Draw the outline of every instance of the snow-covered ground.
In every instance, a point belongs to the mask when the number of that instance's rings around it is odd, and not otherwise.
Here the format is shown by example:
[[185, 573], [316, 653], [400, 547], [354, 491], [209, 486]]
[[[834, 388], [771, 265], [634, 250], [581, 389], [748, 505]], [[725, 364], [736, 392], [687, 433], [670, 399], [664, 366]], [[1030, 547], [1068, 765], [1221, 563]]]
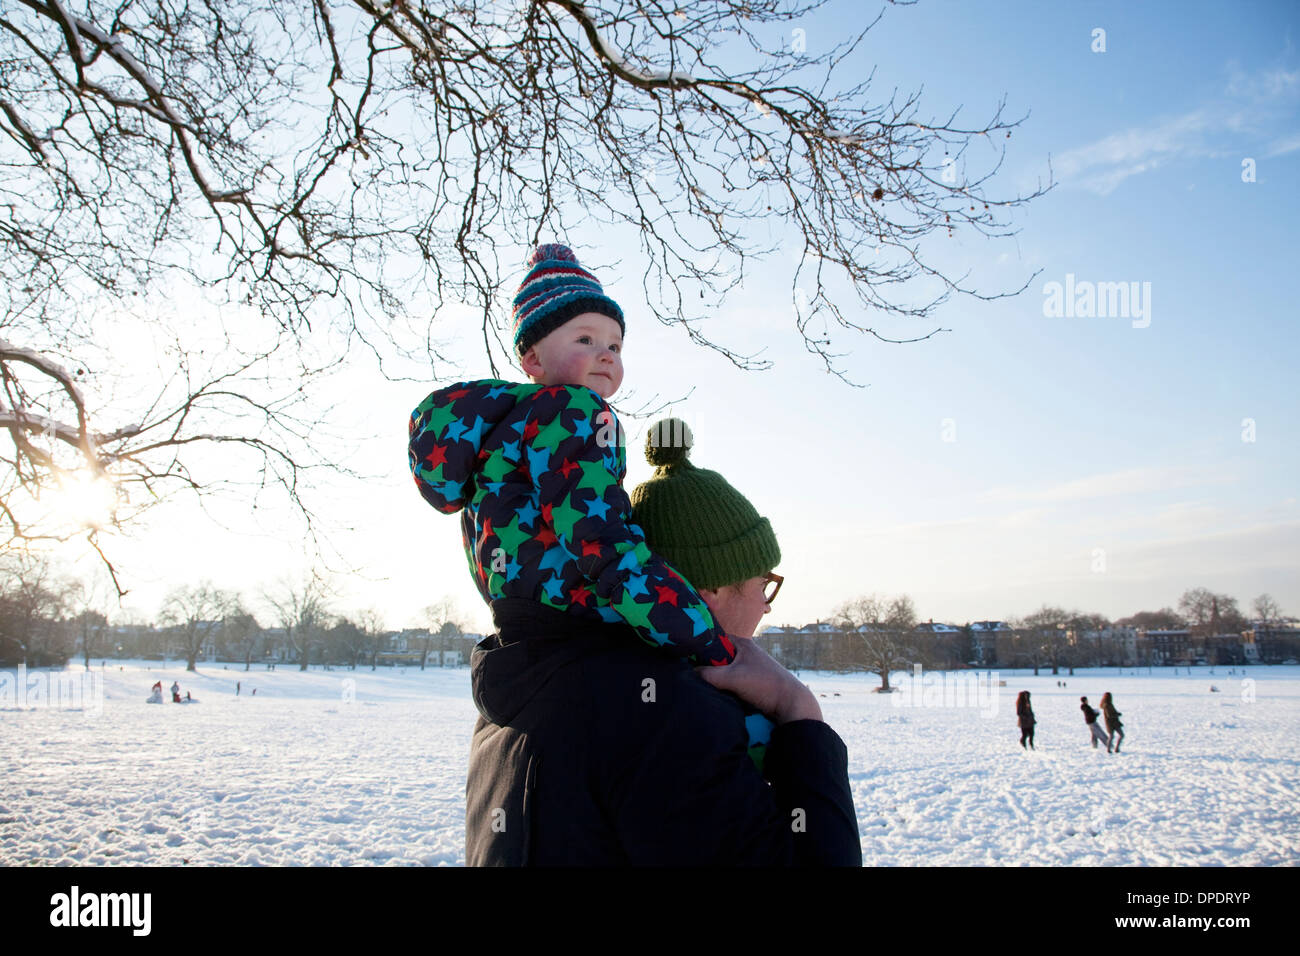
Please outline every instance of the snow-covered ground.
[[[102, 701], [78, 664], [63, 673], [89, 692], [78, 710], [51, 706], [50, 673], [0, 671], [0, 864], [462, 864], [464, 774], [474, 717], [466, 670], [253, 670], [209, 664], [188, 675], [181, 666], [134, 661], [96, 669]], [[1300, 667], [1186, 669], [1078, 671], [1071, 677], [1002, 672], [1005, 686], [971, 687], [972, 678], [935, 675], [907, 694], [874, 695], [875, 677], [803, 673], [847, 747], [867, 865], [1295, 865], [1300, 862]], [[1128, 735], [1119, 756], [1090, 749], [1077, 698], [1085, 694], [1095, 707], [1104, 691], [1112, 691]], [[1036, 753], [1019, 748], [1013, 700], [1021, 689], [1030, 689], [1038, 721]], [[199, 702], [189, 706], [145, 704], [152, 682], [178, 680]]]

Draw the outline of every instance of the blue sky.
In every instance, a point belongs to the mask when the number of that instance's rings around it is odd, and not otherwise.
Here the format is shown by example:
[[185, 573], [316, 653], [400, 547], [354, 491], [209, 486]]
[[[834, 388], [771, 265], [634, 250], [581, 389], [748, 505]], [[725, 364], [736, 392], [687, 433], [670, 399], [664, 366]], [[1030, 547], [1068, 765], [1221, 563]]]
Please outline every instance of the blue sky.
[[[1030, 190], [1053, 169], [1056, 189], [1013, 215], [1014, 239], [932, 238], [941, 263], [993, 290], [1016, 287], [1041, 270], [1021, 296], [989, 303], [955, 297], [934, 316], [950, 333], [903, 347], [846, 337], [848, 373], [867, 388], [851, 389], [824, 373], [793, 332], [791, 289], [768, 279], [794, 264], [779, 260], [727, 300], [712, 323], [739, 349], [764, 347], [773, 369], [742, 373], [638, 312], [638, 274], [627, 237], [564, 235], [582, 257], [623, 263], [597, 274], [629, 314], [624, 401], [694, 392], [676, 411], [696, 426], [696, 464], [719, 470], [772, 520], [783, 548], [786, 586], [766, 623], [805, 624], [860, 593], [911, 594], [922, 616], [954, 622], [1026, 614], [1045, 602], [1118, 616], [1175, 603], [1185, 589], [1203, 585], [1248, 602], [1267, 590], [1292, 614], [1300, 614], [1300, 535], [1295, 224], [1300, 217], [1300, 4], [967, 3], [931, 0], [892, 8], [843, 68], [846, 85], [875, 67], [877, 91], [924, 89], [924, 111], [981, 125], [1005, 94], [1008, 116], [1031, 115], [1011, 136], [994, 193]], [[359, 398], [353, 424], [392, 422], [392, 430], [358, 445], [358, 460], [382, 479], [332, 491], [334, 507], [361, 531], [336, 535], [337, 548], [368, 572], [340, 582], [339, 608], [377, 606], [394, 626], [418, 623], [420, 609], [447, 593], [460, 600], [468, 624], [485, 628], [488, 619], [464, 568], [457, 522], [423, 505], [405, 472], [405, 417], [427, 388], [385, 383], [360, 366], [339, 380]], [[184, 534], [159, 521], [130, 559], [141, 572], [133, 602], [148, 612], [176, 566], [236, 589], [300, 568], [302, 547], [271, 528], [263, 538], [234, 537], [216, 526], [187, 524]], [[1121, 317], [1047, 317], [1043, 287], [1069, 275], [1077, 281], [1150, 283], [1150, 324], [1142, 329]], [[804, 26], [810, 54], [877, 8], [846, 2], [821, 12]], [[469, 340], [461, 356], [467, 379], [488, 371]], [[629, 486], [651, 471], [632, 447]], [[1106, 52], [1092, 52], [1094, 28], [1105, 29]], [[1254, 159], [1255, 182], [1242, 182], [1244, 159]], [[448, 334], [464, 319], [448, 310]], [[626, 422], [638, 440], [646, 423]]]

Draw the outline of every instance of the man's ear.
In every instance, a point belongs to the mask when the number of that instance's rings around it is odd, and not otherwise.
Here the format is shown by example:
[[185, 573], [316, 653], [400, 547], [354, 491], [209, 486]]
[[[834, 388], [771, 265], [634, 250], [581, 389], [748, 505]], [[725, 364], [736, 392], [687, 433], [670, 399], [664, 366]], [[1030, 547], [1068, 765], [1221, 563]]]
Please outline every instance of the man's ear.
[[697, 592], [704, 601], [711, 607], [717, 602], [719, 591], [715, 590], [700, 588], [696, 588]]
[[544, 374], [544, 370], [539, 360], [537, 353], [537, 348], [534, 344], [521, 358], [521, 366], [526, 375], [532, 378], [541, 378]]

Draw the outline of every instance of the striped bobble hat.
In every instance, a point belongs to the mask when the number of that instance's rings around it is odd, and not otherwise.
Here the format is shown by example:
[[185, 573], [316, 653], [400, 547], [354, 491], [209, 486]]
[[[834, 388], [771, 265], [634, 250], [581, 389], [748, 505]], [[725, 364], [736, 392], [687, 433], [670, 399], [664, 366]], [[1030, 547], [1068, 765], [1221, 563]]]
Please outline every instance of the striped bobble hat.
[[521, 356], [548, 334], [576, 316], [590, 312], [602, 314], [614, 319], [625, 334], [625, 324], [622, 310], [613, 300], [604, 294], [602, 286], [591, 273], [581, 266], [571, 249], [562, 244], [552, 243], [537, 246], [526, 264], [530, 267], [513, 302], [513, 334], [516, 353]]
[[696, 467], [687, 459], [694, 439], [685, 422], [671, 418], [654, 423], [647, 436], [646, 459], [657, 468], [651, 478], [637, 486], [630, 495], [633, 522], [642, 528], [648, 548], [665, 559], [695, 587], [712, 590], [737, 584], [772, 571], [781, 561], [779, 545], [769, 521], [759, 515], [753, 505], [717, 472]]

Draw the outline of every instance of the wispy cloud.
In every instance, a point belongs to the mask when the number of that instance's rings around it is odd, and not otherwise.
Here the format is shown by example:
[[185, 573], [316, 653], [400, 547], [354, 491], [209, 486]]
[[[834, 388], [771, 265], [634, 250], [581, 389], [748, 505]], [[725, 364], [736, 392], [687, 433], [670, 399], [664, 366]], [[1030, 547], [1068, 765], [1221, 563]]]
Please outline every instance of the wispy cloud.
[[1189, 575], [1194, 571], [1207, 575], [1247, 575], [1265, 570], [1282, 570], [1293, 576], [1294, 557], [1300, 544], [1300, 521], [1280, 524], [1262, 524], [1205, 534], [1193, 534], [1147, 543], [1134, 548], [1129, 560], [1135, 577], [1166, 575], [1180, 568]]
[[1230, 64], [1229, 69], [1229, 80], [1225, 91], [1228, 95], [1256, 101], [1280, 98], [1300, 92], [1300, 70], [1290, 70], [1279, 67], [1251, 73], [1243, 70], [1235, 64]]
[[1265, 155], [1270, 158], [1283, 155], [1300, 150], [1300, 132], [1295, 132], [1276, 141], [1268, 150]]
[[1054, 158], [1053, 165], [1063, 183], [1073, 182], [1101, 195], [1107, 195], [1128, 178], [1157, 168], [1172, 157], [1206, 153], [1205, 132], [1213, 125], [1204, 111], [1196, 111], [1172, 119], [1150, 128], [1128, 130], [1110, 135], [1096, 142], [1069, 150]]
[[1230, 482], [1236, 479], [1222, 473], [1191, 466], [1168, 466], [1164, 467], [1137, 468], [1080, 477], [1044, 487], [1024, 486], [1001, 486], [989, 490], [982, 497], [989, 501], [1044, 502], [1057, 504], [1108, 497], [1123, 496]]
[[[1053, 158], [1053, 167], [1061, 183], [1072, 183], [1106, 196], [1127, 179], [1167, 165], [1174, 159], [1196, 156], [1219, 156], [1243, 149], [1242, 135], [1277, 137], [1277, 132], [1264, 132], [1278, 121], [1278, 110], [1300, 98], [1300, 70], [1273, 69], [1247, 73], [1230, 65], [1229, 77], [1223, 96], [1201, 108], [1139, 128], [1133, 128], [1110, 134], [1092, 143], [1069, 149]], [[1288, 133], [1265, 148], [1267, 156], [1280, 155], [1300, 149], [1300, 134]], [[1222, 140], [1226, 133], [1238, 138], [1230, 145]]]

